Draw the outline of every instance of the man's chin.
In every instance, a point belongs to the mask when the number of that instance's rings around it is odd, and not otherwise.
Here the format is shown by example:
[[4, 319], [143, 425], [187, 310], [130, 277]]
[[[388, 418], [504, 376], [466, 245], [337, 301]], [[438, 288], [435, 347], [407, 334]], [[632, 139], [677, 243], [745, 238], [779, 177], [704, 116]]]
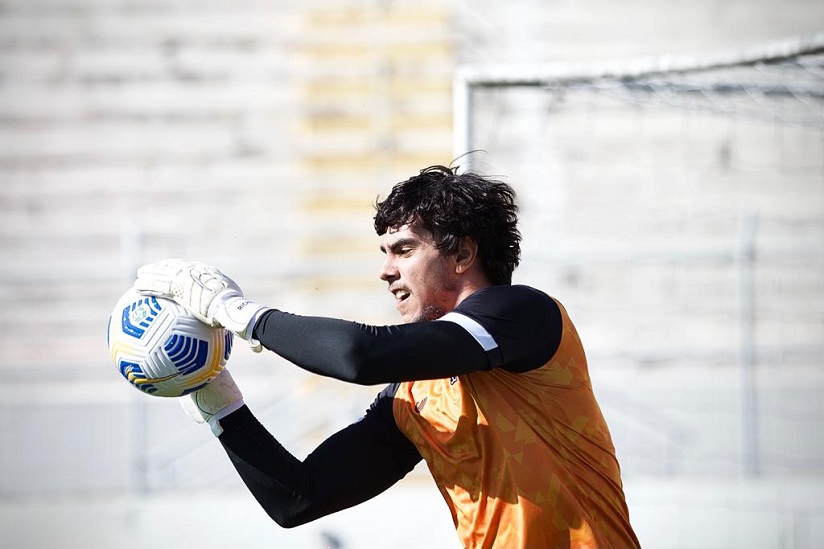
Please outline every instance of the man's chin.
[[433, 305], [429, 305], [431, 306], [426, 306], [415, 321], [418, 322], [424, 322], [437, 320], [446, 314], [447, 311], [440, 307]]
[[436, 320], [443, 316], [447, 311], [442, 308], [435, 305], [424, 306], [423, 310], [403, 310], [403, 308], [399, 307], [399, 312], [401, 316], [402, 323], [427, 322]]

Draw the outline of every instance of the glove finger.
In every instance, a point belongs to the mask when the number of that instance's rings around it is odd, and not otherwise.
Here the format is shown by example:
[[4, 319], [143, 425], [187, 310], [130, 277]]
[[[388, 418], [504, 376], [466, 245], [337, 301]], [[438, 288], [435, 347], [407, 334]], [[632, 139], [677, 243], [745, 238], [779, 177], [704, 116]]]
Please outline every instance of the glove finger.
[[192, 279], [206, 287], [215, 290], [226, 288], [230, 288], [235, 290], [240, 291], [239, 286], [229, 277], [213, 266], [196, 262], [192, 262], [187, 269]]
[[137, 273], [138, 277], [143, 276], [160, 276], [173, 277], [182, 271], [187, 270], [191, 267], [192, 263], [191, 261], [176, 259], [165, 259], [157, 262], [146, 264], [137, 269]]
[[182, 272], [188, 272], [192, 269], [193, 262], [185, 260], [169, 258], [144, 265], [137, 270], [137, 278], [132, 287], [139, 292], [148, 295], [153, 295], [170, 297], [174, 295], [174, 291], [175, 281], [179, 279]]
[[171, 285], [171, 281], [167, 278], [162, 278], [144, 273], [144, 274], [138, 277], [133, 284], [133, 288], [140, 293], [145, 295], [164, 296], [172, 296]]

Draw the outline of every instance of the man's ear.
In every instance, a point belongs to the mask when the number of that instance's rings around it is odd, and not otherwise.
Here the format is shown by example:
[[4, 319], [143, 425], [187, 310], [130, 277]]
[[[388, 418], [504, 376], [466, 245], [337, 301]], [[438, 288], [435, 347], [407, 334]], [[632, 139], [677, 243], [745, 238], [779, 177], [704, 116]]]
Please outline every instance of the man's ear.
[[470, 237], [465, 237], [460, 240], [455, 256], [455, 264], [456, 273], [463, 273], [467, 271], [474, 262], [478, 253], [478, 244]]

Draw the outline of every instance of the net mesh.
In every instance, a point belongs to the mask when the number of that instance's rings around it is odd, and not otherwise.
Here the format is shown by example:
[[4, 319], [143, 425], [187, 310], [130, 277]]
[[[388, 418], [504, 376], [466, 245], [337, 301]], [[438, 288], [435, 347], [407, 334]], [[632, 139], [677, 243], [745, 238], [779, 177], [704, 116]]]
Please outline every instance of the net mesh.
[[763, 121], [777, 124], [821, 128], [824, 124], [824, 53], [811, 52], [784, 59], [760, 61], [746, 64], [701, 68], [631, 77], [609, 77], [586, 82], [548, 84], [548, 89], [560, 94], [555, 99], [562, 100], [566, 91], [590, 91], [642, 106], [710, 113], [738, 119]]

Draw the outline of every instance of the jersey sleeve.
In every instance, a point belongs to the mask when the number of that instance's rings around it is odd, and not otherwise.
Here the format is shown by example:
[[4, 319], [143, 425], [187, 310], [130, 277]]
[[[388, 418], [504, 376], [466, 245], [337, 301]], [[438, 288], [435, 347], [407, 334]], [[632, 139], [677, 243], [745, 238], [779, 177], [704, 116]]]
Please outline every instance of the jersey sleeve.
[[545, 364], [556, 352], [560, 344], [563, 327], [561, 311], [554, 299], [539, 290], [523, 285], [508, 286], [492, 286], [474, 293], [441, 319], [461, 325], [491, 357], [493, 368], [498, 367], [517, 373], [532, 370]]
[[259, 319], [255, 327], [254, 336], [263, 346], [302, 368], [313, 373], [363, 385], [385, 384], [427, 379], [439, 379], [490, 368], [490, 357], [468, 332], [457, 324], [445, 322], [418, 322], [393, 326], [373, 326], [331, 318], [302, 316], [271, 309]]
[[384, 491], [406, 475], [422, 459], [417, 449], [400, 431], [395, 423], [392, 411], [392, 402], [397, 386], [390, 386], [380, 393], [362, 418], [325, 440], [303, 462], [294, 457], [257, 421], [248, 408], [244, 407], [220, 421], [224, 431], [219, 439], [242, 480], [267, 514], [281, 526], [294, 527], [363, 502]]
[[540, 366], [550, 358], [559, 345], [562, 326], [560, 311], [553, 299], [539, 291], [525, 286], [501, 286], [489, 287], [474, 293], [439, 321], [420, 322], [391, 326], [373, 326], [332, 318], [297, 315], [274, 309], [265, 312], [255, 325], [253, 336], [265, 347], [307, 371], [353, 383], [368, 385], [453, 377], [471, 372], [499, 367], [515, 372], [523, 372]]

